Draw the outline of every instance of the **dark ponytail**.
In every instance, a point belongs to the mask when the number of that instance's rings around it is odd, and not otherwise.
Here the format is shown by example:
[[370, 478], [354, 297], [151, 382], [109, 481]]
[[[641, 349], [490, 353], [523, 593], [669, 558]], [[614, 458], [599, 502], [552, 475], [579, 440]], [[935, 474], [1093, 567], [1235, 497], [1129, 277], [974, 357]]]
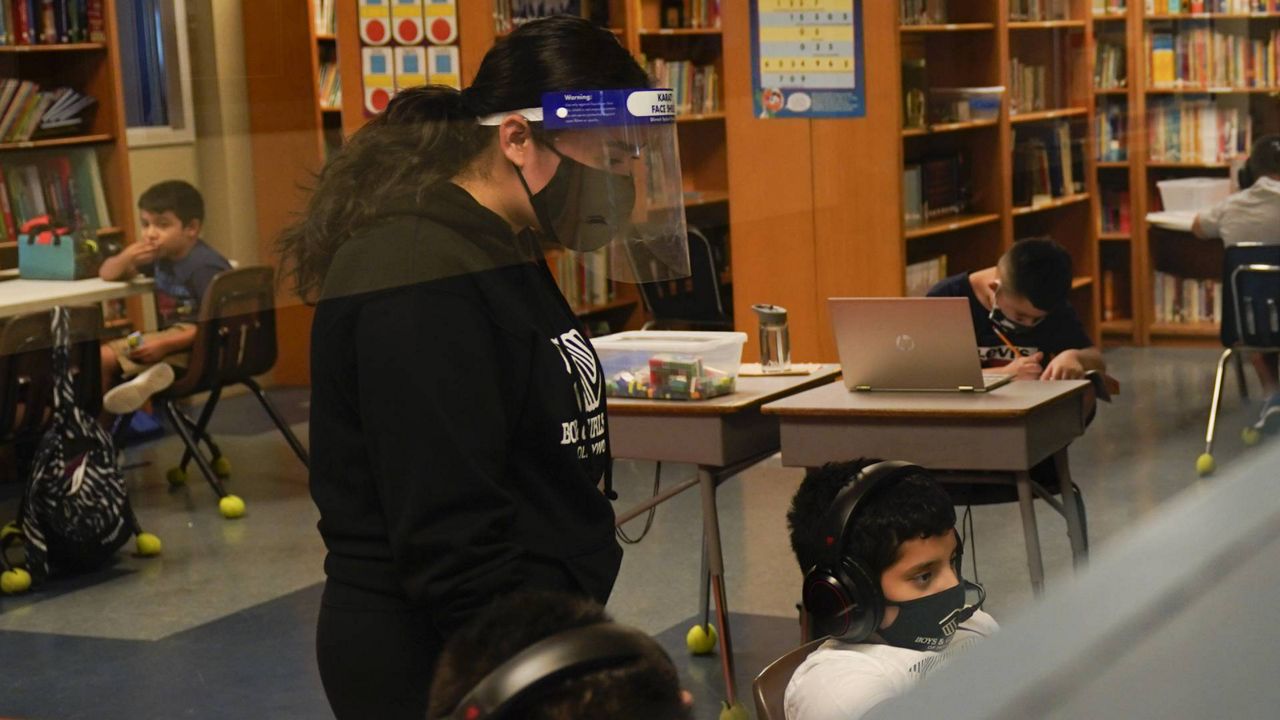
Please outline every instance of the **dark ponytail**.
[[501, 40], [487, 53], [472, 85], [463, 92], [439, 85], [408, 89], [393, 97], [386, 110], [351, 136], [320, 172], [303, 215], [277, 238], [276, 248], [282, 259], [282, 274], [293, 279], [294, 290], [305, 302], [317, 301], [332, 258], [343, 243], [387, 207], [389, 201], [421, 200], [421, 194], [433, 185], [459, 175], [489, 145], [497, 131], [477, 124], [476, 119], [486, 114], [541, 106], [541, 94], [550, 91], [647, 87], [647, 75], [613, 34], [576, 17], [555, 17], [528, 23]]

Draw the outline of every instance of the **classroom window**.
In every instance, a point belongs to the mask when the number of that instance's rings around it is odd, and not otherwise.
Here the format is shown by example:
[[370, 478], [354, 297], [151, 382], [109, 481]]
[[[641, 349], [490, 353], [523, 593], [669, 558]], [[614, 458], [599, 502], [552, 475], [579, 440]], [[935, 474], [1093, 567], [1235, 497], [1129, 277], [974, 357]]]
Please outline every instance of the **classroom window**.
[[159, 145], [194, 142], [194, 132], [185, 0], [117, 0], [116, 9], [129, 146]]

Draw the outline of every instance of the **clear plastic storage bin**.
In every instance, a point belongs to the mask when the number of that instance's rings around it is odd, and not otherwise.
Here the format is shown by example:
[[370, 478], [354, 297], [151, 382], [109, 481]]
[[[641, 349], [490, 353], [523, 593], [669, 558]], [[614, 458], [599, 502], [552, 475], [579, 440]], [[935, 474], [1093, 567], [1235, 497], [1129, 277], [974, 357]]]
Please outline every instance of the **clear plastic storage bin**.
[[948, 88], [932, 88], [929, 93], [929, 109], [931, 122], [935, 124], [947, 124], [961, 122], [991, 121], [998, 120], [1004, 91], [1004, 86], [988, 87]]
[[1164, 210], [1168, 212], [1196, 212], [1211, 208], [1230, 194], [1230, 182], [1228, 178], [1196, 177], [1157, 181]]
[[724, 332], [631, 331], [595, 338], [591, 340], [601, 360], [605, 375], [606, 395], [610, 397], [673, 400], [702, 400], [731, 393], [735, 390], [743, 346], [747, 339], [746, 333]]

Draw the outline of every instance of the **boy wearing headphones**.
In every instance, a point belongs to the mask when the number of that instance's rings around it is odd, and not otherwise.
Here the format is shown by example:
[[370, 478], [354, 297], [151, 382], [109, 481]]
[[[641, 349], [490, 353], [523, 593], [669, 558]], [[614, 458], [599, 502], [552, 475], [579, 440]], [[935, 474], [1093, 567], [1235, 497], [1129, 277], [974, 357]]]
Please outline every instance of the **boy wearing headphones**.
[[613, 623], [599, 604], [574, 596], [545, 592], [521, 592], [500, 597], [450, 638], [439, 660], [431, 690], [429, 718], [457, 720], [582, 720], [605, 718], [624, 720], [691, 720], [692, 695], [681, 689], [674, 664], [656, 641], [638, 630]]
[[1094, 345], [1068, 299], [1073, 275], [1071, 257], [1065, 249], [1050, 238], [1028, 238], [1017, 242], [1000, 258], [997, 265], [973, 272], [954, 275], [936, 284], [927, 294], [931, 297], [963, 297], [968, 299], [983, 366], [1014, 374], [1017, 379], [1069, 380], [1082, 378], [1090, 370], [1105, 372], [1106, 366], [1099, 349]]
[[[1230, 196], [1214, 207], [1197, 215], [1191, 231], [1201, 239], [1221, 238], [1226, 247], [1243, 243], [1258, 244], [1280, 244], [1280, 135], [1267, 135], [1256, 141], [1246, 164], [1239, 176], [1241, 191]], [[1254, 353], [1252, 361], [1266, 396], [1257, 425], [1260, 429], [1280, 424], [1280, 375], [1277, 368], [1277, 353]]]
[[981, 587], [965, 581], [960, 576], [961, 545], [955, 529], [956, 516], [950, 497], [926, 470], [908, 463], [860, 461], [828, 465], [809, 474], [798, 489], [787, 516], [793, 550], [805, 573], [804, 604], [815, 637], [830, 636], [794, 673], [785, 693], [786, 720], [856, 720], [884, 701], [904, 693], [956, 652], [999, 628], [992, 617], [980, 609], [984, 595]]

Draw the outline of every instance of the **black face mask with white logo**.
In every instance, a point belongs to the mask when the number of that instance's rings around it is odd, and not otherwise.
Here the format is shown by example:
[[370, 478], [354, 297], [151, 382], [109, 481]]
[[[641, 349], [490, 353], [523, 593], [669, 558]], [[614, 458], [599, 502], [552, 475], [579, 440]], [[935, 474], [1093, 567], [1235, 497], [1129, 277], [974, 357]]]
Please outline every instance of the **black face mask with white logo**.
[[548, 144], [548, 147], [561, 159], [554, 175], [544, 188], [536, 193], [531, 193], [520, 168], [516, 168], [545, 236], [571, 250], [582, 252], [598, 250], [623, 234], [628, 226], [635, 203], [635, 189], [633, 176], [617, 174], [591, 167], [566, 156]]
[[[946, 647], [960, 624], [970, 618], [981, 606], [985, 598], [985, 590], [979, 585], [962, 580], [956, 586], [928, 596], [909, 601], [889, 604], [899, 610], [897, 616], [891, 625], [878, 630], [879, 635], [888, 645], [921, 651], [939, 651]], [[978, 598], [973, 604], [966, 604], [966, 590], [976, 591]]]

